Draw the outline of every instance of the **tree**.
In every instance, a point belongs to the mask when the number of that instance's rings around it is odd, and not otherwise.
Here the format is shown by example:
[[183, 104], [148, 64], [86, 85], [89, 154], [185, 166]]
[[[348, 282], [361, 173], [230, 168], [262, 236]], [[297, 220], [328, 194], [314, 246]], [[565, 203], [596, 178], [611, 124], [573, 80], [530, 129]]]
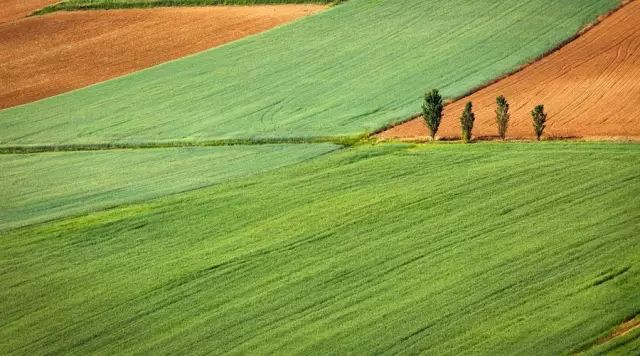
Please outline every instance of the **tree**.
[[508, 128], [510, 116], [509, 111], [509, 105], [505, 97], [502, 95], [497, 97], [496, 101], [497, 105], [496, 111], [496, 121], [498, 129], [498, 133], [501, 139], [504, 140], [506, 136], [506, 132]]
[[466, 143], [470, 141], [472, 136], [472, 131], [475, 119], [475, 116], [473, 112], [473, 107], [472, 102], [468, 102], [466, 105], [462, 115], [460, 118], [460, 121], [462, 133], [461, 137], [463, 142]]
[[442, 118], [443, 110], [443, 103], [442, 98], [437, 89], [433, 89], [432, 91], [426, 93], [422, 107], [423, 114], [423, 118], [429, 130], [431, 139], [434, 139], [439, 127]]
[[537, 105], [531, 113], [533, 120], [533, 124], [537, 140], [540, 141], [540, 139], [546, 126], [547, 118], [548, 114], [544, 112], [544, 105]]

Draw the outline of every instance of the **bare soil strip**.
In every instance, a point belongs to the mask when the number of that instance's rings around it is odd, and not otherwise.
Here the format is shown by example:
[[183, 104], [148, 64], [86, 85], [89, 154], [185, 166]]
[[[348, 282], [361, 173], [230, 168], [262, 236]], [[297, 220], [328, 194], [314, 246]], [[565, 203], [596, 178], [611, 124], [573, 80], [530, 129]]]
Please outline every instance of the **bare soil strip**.
[[323, 5], [278, 5], [274, 6], [231, 6], [188, 8], [162, 8], [106, 11], [98, 10], [54, 13], [49, 15], [31, 17], [0, 24], [0, 108], [15, 106], [83, 87], [227, 43], [325, 9]]
[[[460, 137], [459, 118], [467, 101], [473, 101], [476, 118], [474, 136], [494, 136], [498, 134], [495, 122], [495, 98], [503, 93], [511, 104], [511, 121], [508, 138], [534, 138], [530, 112], [536, 104], [544, 104], [549, 114], [549, 123], [545, 132], [547, 137], [605, 139], [616, 138], [640, 140], [640, 1], [633, 1], [605, 19], [598, 25], [561, 49], [518, 72], [447, 106], [439, 133], [440, 137]], [[422, 119], [418, 118], [396, 126], [377, 135], [380, 139], [425, 139], [428, 133]]]

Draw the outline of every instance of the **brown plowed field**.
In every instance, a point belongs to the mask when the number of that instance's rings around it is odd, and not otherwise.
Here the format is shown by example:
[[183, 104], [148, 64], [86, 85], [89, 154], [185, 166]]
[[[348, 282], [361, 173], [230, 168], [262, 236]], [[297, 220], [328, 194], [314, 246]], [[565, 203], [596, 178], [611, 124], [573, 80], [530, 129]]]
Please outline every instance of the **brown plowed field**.
[[[640, 139], [640, 0], [630, 3], [566, 46], [517, 73], [447, 106], [439, 133], [440, 137], [460, 137], [459, 118], [467, 101], [473, 101], [476, 117], [474, 136], [497, 136], [495, 121], [495, 98], [501, 94], [505, 95], [511, 104], [511, 122], [507, 137], [516, 138], [533, 138], [530, 112], [536, 104], [544, 104], [549, 114], [549, 122], [544, 136], [553, 137], [608, 138]], [[390, 129], [377, 136], [384, 139], [397, 138], [421, 139], [427, 137], [427, 130], [421, 119], [416, 119]]]
[[0, 25], [0, 109], [33, 101], [112, 78], [223, 44], [273, 27], [322, 10], [327, 7], [318, 5], [278, 5], [274, 6], [242, 6], [187, 8], [162, 8], [127, 10], [60, 12], [47, 15], [25, 18]]

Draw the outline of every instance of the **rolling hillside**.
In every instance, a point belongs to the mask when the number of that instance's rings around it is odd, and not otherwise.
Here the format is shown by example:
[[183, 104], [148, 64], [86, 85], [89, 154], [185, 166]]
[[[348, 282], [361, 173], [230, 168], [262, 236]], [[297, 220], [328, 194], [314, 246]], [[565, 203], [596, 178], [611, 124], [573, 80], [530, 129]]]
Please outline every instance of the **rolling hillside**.
[[[69, 93], [0, 111], [0, 355], [87, 354], [377, 355], [404, 354], [498, 355], [639, 354], [640, 346], [640, 143], [578, 142], [378, 143], [356, 137], [418, 112], [423, 91], [437, 86], [449, 97], [459, 96], [541, 55], [620, 4], [620, 0], [350, 0], [327, 11], [221, 47]], [[635, 52], [634, 23], [616, 24], [622, 38], [609, 44], [632, 43], [630, 51], [601, 51], [599, 46], [578, 47], [596, 57]], [[564, 62], [566, 79], [585, 74], [584, 61]], [[128, 2], [132, 0], [70, 0], [76, 3]]]
[[[214, 350], [234, 354], [417, 354], [559, 354], [592, 349], [592, 344], [624, 321], [640, 313], [640, 225], [640, 145], [547, 143], [543, 144], [409, 145], [362, 146], [327, 155], [309, 162], [165, 198], [0, 233], [0, 353], [42, 354], [203, 353]], [[613, 341], [632, 354], [640, 348], [639, 331]]]
[[579, 6], [565, 0], [491, 1], [454, 0], [450, 1], [399, 0], [389, 1], [351, 0], [316, 16], [197, 55], [74, 92], [28, 105], [0, 111], [0, 144], [44, 144], [216, 139], [233, 138], [322, 136], [359, 134], [405, 118], [419, 109], [420, 97], [426, 89], [439, 86], [447, 96], [459, 95], [532, 59], [574, 34], [583, 26], [618, 5], [619, 0], [583, 0]]

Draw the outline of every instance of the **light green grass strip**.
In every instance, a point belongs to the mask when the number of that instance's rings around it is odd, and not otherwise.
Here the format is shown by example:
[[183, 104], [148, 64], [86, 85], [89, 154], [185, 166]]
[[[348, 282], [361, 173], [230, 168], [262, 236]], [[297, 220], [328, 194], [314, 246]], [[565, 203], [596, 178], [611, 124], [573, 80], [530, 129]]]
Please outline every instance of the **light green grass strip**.
[[289, 25], [190, 57], [54, 98], [0, 112], [0, 144], [75, 144], [180, 140], [240, 139], [358, 135], [406, 118], [419, 110], [421, 97], [426, 89], [440, 88], [447, 97], [458, 96], [535, 58], [575, 34], [580, 28], [618, 5], [620, 0], [449, 0], [353, 0]]
[[332, 151], [338, 147], [331, 144], [301, 144], [297, 145], [274, 145], [163, 149], [145, 150], [117, 150], [105, 152], [77, 152], [10, 155], [0, 155], [0, 229], [9, 228], [97, 210], [183, 191], [190, 190], [265, 171], [301, 161]]
[[409, 145], [362, 146], [346, 149], [305, 163], [187, 193], [81, 217], [17, 230], [0, 235], [0, 353], [30, 354], [228, 353], [233, 354], [418, 354], [555, 355], [567, 353], [610, 332], [617, 324], [640, 312], [640, 225], [640, 144], [554, 143], [539, 144]]

